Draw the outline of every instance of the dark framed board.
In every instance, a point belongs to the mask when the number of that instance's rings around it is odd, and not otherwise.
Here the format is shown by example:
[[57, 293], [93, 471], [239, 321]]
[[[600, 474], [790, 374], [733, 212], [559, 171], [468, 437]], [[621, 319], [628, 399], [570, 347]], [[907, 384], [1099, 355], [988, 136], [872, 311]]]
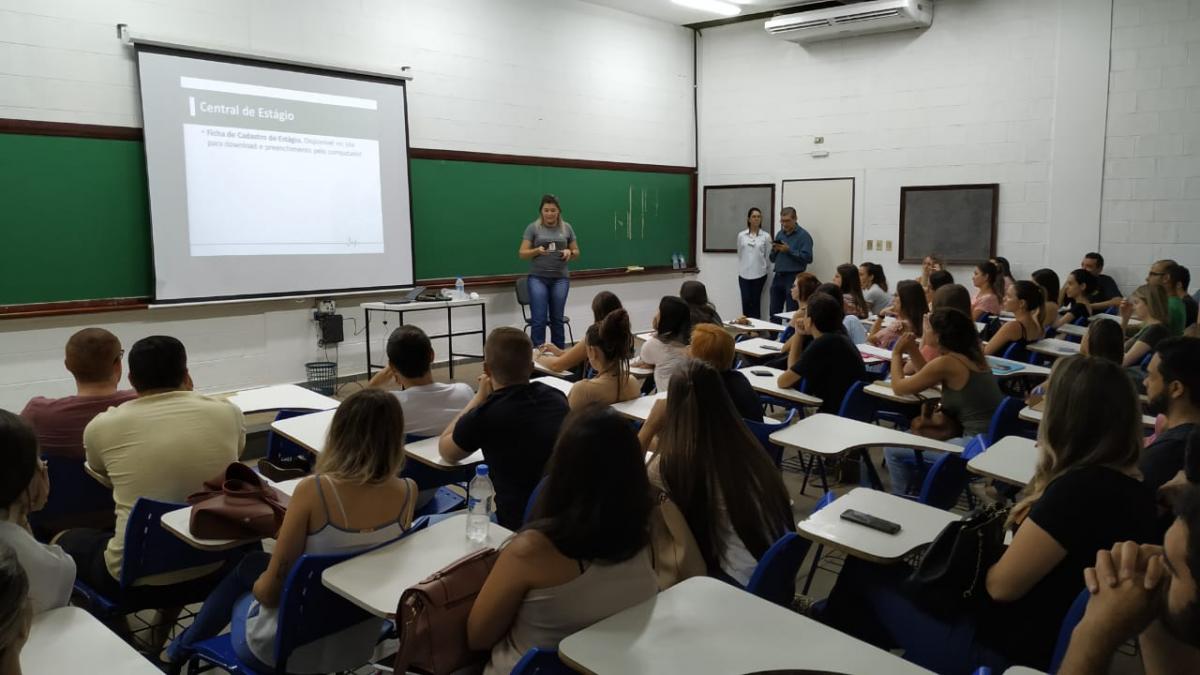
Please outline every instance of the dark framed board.
[[999, 183], [926, 186], [906, 186], [901, 188], [899, 224], [899, 262], [917, 264], [928, 254], [937, 253], [949, 264], [974, 264], [995, 256], [996, 247]]
[[703, 252], [717, 252], [736, 253], [737, 235], [747, 227], [746, 220], [749, 209], [753, 207], [760, 209], [763, 215], [762, 228], [773, 237], [775, 231], [774, 222], [775, 184], [726, 185], [704, 186]]

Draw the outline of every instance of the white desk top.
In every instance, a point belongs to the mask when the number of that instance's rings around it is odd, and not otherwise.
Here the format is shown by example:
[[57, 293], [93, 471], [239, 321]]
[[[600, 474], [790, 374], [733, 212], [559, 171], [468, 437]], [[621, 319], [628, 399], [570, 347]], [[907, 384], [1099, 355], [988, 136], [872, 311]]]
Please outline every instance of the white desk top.
[[[322, 575], [322, 584], [376, 616], [387, 618], [394, 616], [399, 599], [404, 590], [420, 582], [433, 573], [475, 550], [467, 539], [465, 531], [465, 515], [454, 515], [396, 542], [337, 564], [325, 570]], [[489, 529], [487, 545], [496, 548], [513, 533], [493, 522]]]
[[[1119, 322], [1121, 321], [1121, 316], [1105, 313], [1101, 313], [1099, 314], [1092, 314], [1088, 319], [1089, 323], [1096, 320], [1111, 320]], [[1142, 325], [1142, 321], [1139, 319], [1131, 317], [1128, 322], [1129, 327], [1136, 327]]]
[[[1043, 412], [1027, 406], [1018, 413], [1018, 418], [1024, 421], [1039, 423], [1043, 417]], [[1153, 429], [1156, 424], [1156, 417], [1149, 415], [1142, 415], [1143, 426]]]
[[293, 409], [327, 410], [338, 407], [339, 401], [294, 384], [285, 384], [241, 391], [231, 396], [227, 399], [245, 413], [274, 410]]
[[366, 310], [405, 311], [424, 309], [430, 309], [449, 306], [456, 307], [465, 306], [482, 305], [487, 302], [483, 298], [477, 299], [456, 300], [452, 301], [444, 300], [403, 303], [391, 303], [379, 301], [359, 304], [360, 308]]
[[1080, 353], [1080, 344], [1073, 342], [1052, 338], [1044, 338], [1044, 339], [1031, 343], [1027, 347], [1028, 351], [1052, 357], [1058, 357], [1074, 355]]
[[651, 331], [653, 330], [634, 334], [635, 340], [644, 342], [648, 340], [655, 335], [655, 331]]
[[[335, 411], [330, 410], [272, 422], [271, 428], [311, 452], [318, 454], [323, 451], [326, 439]], [[477, 451], [459, 463], [448, 463], [439, 455], [437, 436], [405, 444], [406, 455], [410, 458], [438, 469], [451, 469], [484, 461], [482, 451]]]
[[724, 326], [728, 329], [738, 332], [783, 332], [788, 326], [758, 319], [752, 318], [747, 318], [748, 325], [737, 324], [730, 321], [725, 321]]
[[[875, 562], [888, 563], [899, 560], [915, 549], [931, 543], [948, 523], [959, 520], [959, 515], [885, 492], [859, 487], [836, 499], [829, 505], [798, 524], [800, 535], [840, 549], [856, 557]], [[849, 508], [900, 524], [902, 529], [894, 536], [839, 518]]]
[[[1050, 369], [1043, 366], [1019, 362], [994, 356], [988, 356], [987, 359], [992, 366], [994, 375], [999, 378], [1026, 375], [1048, 376], [1050, 373]], [[1005, 370], [997, 370], [1002, 367]]]
[[963, 447], [880, 426], [825, 413], [818, 413], [770, 435], [769, 439], [777, 444], [826, 455], [836, 455], [853, 449], [886, 446], [892, 446], [942, 451], [955, 454], [961, 454]]
[[[190, 533], [190, 520], [192, 507], [189, 506], [165, 513], [160, 520], [163, 528], [192, 547], [203, 550], [224, 550], [237, 547], [257, 540], [257, 538], [237, 540], [229, 539], [203, 539], [195, 537]], [[278, 483], [273, 482], [263, 477], [268, 483], [290, 497], [302, 478], [293, 479]]]
[[1080, 326], [1072, 324], [1065, 324], [1056, 329], [1059, 333], [1067, 335], [1082, 337], [1086, 336], [1087, 330], [1087, 326]]
[[892, 356], [892, 350], [879, 347], [866, 343], [856, 344], [857, 349], [864, 358], [864, 362], [873, 360], [887, 362], [891, 360]]
[[786, 323], [791, 321], [795, 314], [795, 311], [785, 311], [774, 314], [774, 316], [780, 319]]
[[1035, 669], [1023, 666], [1013, 666], [1004, 671], [1004, 675], [1045, 675], [1047, 674]]
[[539, 362], [540, 350], [534, 348], [532, 352], [532, 359], [534, 370], [538, 372], [561, 378], [566, 378], [572, 376], [572, 373], [568, 371], [555, 371]]
[[627, 401], [612, 404], [612, 408], [621, 415], [634, 420], [644, 422], [648, 417], [651, 412], [655, 402], [659, 400], [665, 400], [667, 396], [667, 392], [661, 392], [651, 396], [642, 396], [638, 398]]
[[735, 351], [741, 354], [757, 358], [772, 356], [779, 356], [781, 352], [782, 343], [774, 340], [757, 337], [735, 343]]
[[868, 385], [864, 388], [864, 392], [873, 396], [894, 402], [915, 404], [925, 400], [939, 400], [941, 397], [941, 390], [934, 388], [930, 388], [921, 392], [919, 396], [911, 394], [900, 395], [895, 393], [892, 388], [890, 381], [880, 381]]
[[89, 673], [93, 675], [161, 675], [161, 671], [103, 624], [83, 609], [69, 606], [49, 610], [34, 616], [30, 635], [19, 656], [22, 671], [31, 674]]
[[1033, 479], [1038, 458], [1038, 450], [1034, 440], [1016, 436], [1006, 436], [982, 453], [968, 461], [967, 468], [974, 473], [1019, 486], [1027, 485]]
[[531, 382], [537, 382], [558, 390], [565, 395], [569, 395], [574, 383], [558, 377], [541, 377], [532, 379]]
[[692, 675], [718, 675], [767, 671], [809, 670], [848, 673], [916, 674], [929, 672], [880, 649], [723, 582], [707, 577], [695, 577], [676, 585], [650, 599], [565, 638], [559, 645], [560, 658], [583, 672], [601, 675], [656, 675], [660, 673], [688, 673]]
[[[781, 370], [764, 366], [751, 366], [739, 370], [750, 382], [751, 386], [756, 392], [773, 396], [782, 399], [795, 402], [807, 406], [819, 406], [823, 403], [820, 398], [804, 393], [792, 388], [781, 388], [777, 383]], [[769, 372], [769, 375], [756, 375], [754, 371], [763, 372]]]

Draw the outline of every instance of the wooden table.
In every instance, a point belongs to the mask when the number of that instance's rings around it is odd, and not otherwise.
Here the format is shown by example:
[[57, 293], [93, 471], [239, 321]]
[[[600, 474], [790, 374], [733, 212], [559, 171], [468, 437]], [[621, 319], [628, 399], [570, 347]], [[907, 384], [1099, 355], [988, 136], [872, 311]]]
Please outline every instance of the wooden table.
[[[465, 537], [466, 515], [454, 515], [391, 544], [357, 556], [328, 568], [322, 573], [322, 584], [375, 616], [392, 618], [403, 591], [476, 549]], [[487, 546], [498, 547], [513, 533], [494, 522], [489, 528]]]
[[[1027, 406], [1018, 413], [1019, 419], [1029, 422], [1040, 423], [1043, 417], [1043, 411]], [[1149, 415], [1143, 415], [1142, 420], [1143, 426], [1152, 429], [1156, 426], [1156, 417]]]
[[724, 327], [735, 332], [782, 332], [786, 330], [788, 326], [758, 319], [752, 318], [747, 318], [748, 324], [745, 325], [724, 321]]
[[623, 416], [636, 421], [643, 422], [647, 419], [655, 403], [659, 400], [666, 400], [667, 396], [667, 392], [661, 392], [651, 396], [642, 396], [638, 398], [627, 401], [616, 403], [611, 406], [614, 410]]
[[[752, 366], [739, 369], [739, 372], [743, 374], [756, 392], [803, 405], [817, 407], [823, 404], [822, 399], [799, 391], [798, 389], [781, 387], [777, 384], [779, 375], [784, 371], [764, 366]], [[756, 375], [755, 372], [765, 372], [769, 375]]]
[[240, 391], [231, 395], [227, 399], [245, 413], [286, 409], [330, 410], [340, 406], [340, 401], [294, 384], [284, 384]]
[[[902, 559], [914, 550], [931, 543], [947, 524], [959, 520], [959, 515], [882, 491], [859, 487], [836, 499], [829, 505], [798, 524], [799, 534], [820, 543], [840, 549], [855, 557], [878, 563], [893, 563]], [[840, 518], [841, 514], [849, 508], [900, 524], [902, 529], [894, 535], [878, 531]]]
[[856, 449], [887, 446], [940, 451], [961, 455], [963, 448], [953, 444], [926, 438], [901, 431], [825, 413], [818, 413], [784, 429], [775, 432], [768, 438], [776, 444], [825, 455], [836, 455]]
[[778, 341], [758, 337], [735, 343], [735, 351], [740, 354], [755, 358], [760, 358], [776, 356], [780, 356], [783, 343]]
[[[327, 411], [280, 420], [272, 423], [270, 428], [309, 451], [318, 454], [323, 451], [329, 428], [335, 411]], [[406, 455], [410, 458], [437, 469], [448, 470], [482, 462], [483, 456], [481, 451], [476, 451], [460, 462], [452, 463], [445, 461], [438, 452], [438, 436], [405, 444]], [[546, 378], [548, 383], [554, 378]]]
[[52, 675], [86, 673], [90, 675], [161, 675], [162, 671], [90, 614], [79, 607], [67, 606], [46, 611], [34, 616], [29, 637], [20, 653], [19, 659], [22, 671], [30, 675]]
[[[193, 536], [190, 532], [190, 522], [192, 507], [188, 506], [165, 513], [160, 521], [163, 528], [192, 547], [201, 550], [226, 550], [239, 547], [251, 542], [258, 541], [259, 537], [244, 539], [206, 539]], [[297, 484], [303, 479], [299, 478], [277, 483], [272, 482], [264, 478], [270, 484], [289, 496], [293, 493]]]
[[890, 401], [899, 403], [912, 404], [920, 403], [924, 400], [940, 400], [942, 394], [939, 388], [930, 388], [923, 391], [918, 395], [910, 394], [899, 395], [894, 392], [891, 386], [891, 380], [872, 383], [864, 387], [864, 392], [870, 395]]
[[580, 672], [602, 675], [657, 675], [663, 673], [688, 673], [692, 675], [719, 675], [768, 671], [824, 671], [842, 673], [883, 673], [902, 675], [929, 672], [894, 655], [723, 582], [707, 577], [696, 577], [677, 584], [645, 602], [625, 610], [565, 638], [559, 645], [559, 654], [563, 661]]
[[1044, 338], [1035, 342], [1028, 344], [1027, 349], [1032, 352], [1054, 358], [1075, 355], [1080, 353], [1080, 344], [1075, 342], [1052, 338]]
[[1025, 486], [1031, 481], [1036, 470], [1038, 451], [1034, 440], [1016, 436], [1006, 436], [994, 444], [985, 451], [968, 461], [967, 467], [971, 472], [1014, 485]]

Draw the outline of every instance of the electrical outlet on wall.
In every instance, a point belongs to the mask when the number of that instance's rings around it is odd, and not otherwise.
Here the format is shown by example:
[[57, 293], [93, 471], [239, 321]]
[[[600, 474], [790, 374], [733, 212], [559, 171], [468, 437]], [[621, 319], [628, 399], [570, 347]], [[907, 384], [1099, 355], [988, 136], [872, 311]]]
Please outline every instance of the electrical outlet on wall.
[[885, 243], [886, 251], [890, 252], [892, 249], [893, 245], [893, 241], [891, 240], [886, 240]]
[[317, 304], [317, 312], [320, 314], [332, 314], [336, 312], [336, 302], [332, 299], [320, 299]]
[[866, 243], [866, 250], [870, 251], [873, 250], [873, 240], [867, 240]]

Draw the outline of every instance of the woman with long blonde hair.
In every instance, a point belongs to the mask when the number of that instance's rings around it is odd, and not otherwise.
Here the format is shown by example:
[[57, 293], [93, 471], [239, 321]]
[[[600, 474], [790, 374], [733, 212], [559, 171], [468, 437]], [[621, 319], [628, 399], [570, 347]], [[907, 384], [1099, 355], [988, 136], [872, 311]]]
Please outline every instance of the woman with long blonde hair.
[[1170, 336], [1169, 324], [1168, 299], [1165, 289], [1159, 284], [1141, 286], [1120, 304], [1121, 325], [1124, 333], [1128, 336], [1130, 319], [1135, 317], [1142, 322], [1141, 328], [1125, 342], [1125, 353], [1123, 364], [1127, 367], [1135, 366], [1148, 354], [1154, 351], [1159, 341]]

